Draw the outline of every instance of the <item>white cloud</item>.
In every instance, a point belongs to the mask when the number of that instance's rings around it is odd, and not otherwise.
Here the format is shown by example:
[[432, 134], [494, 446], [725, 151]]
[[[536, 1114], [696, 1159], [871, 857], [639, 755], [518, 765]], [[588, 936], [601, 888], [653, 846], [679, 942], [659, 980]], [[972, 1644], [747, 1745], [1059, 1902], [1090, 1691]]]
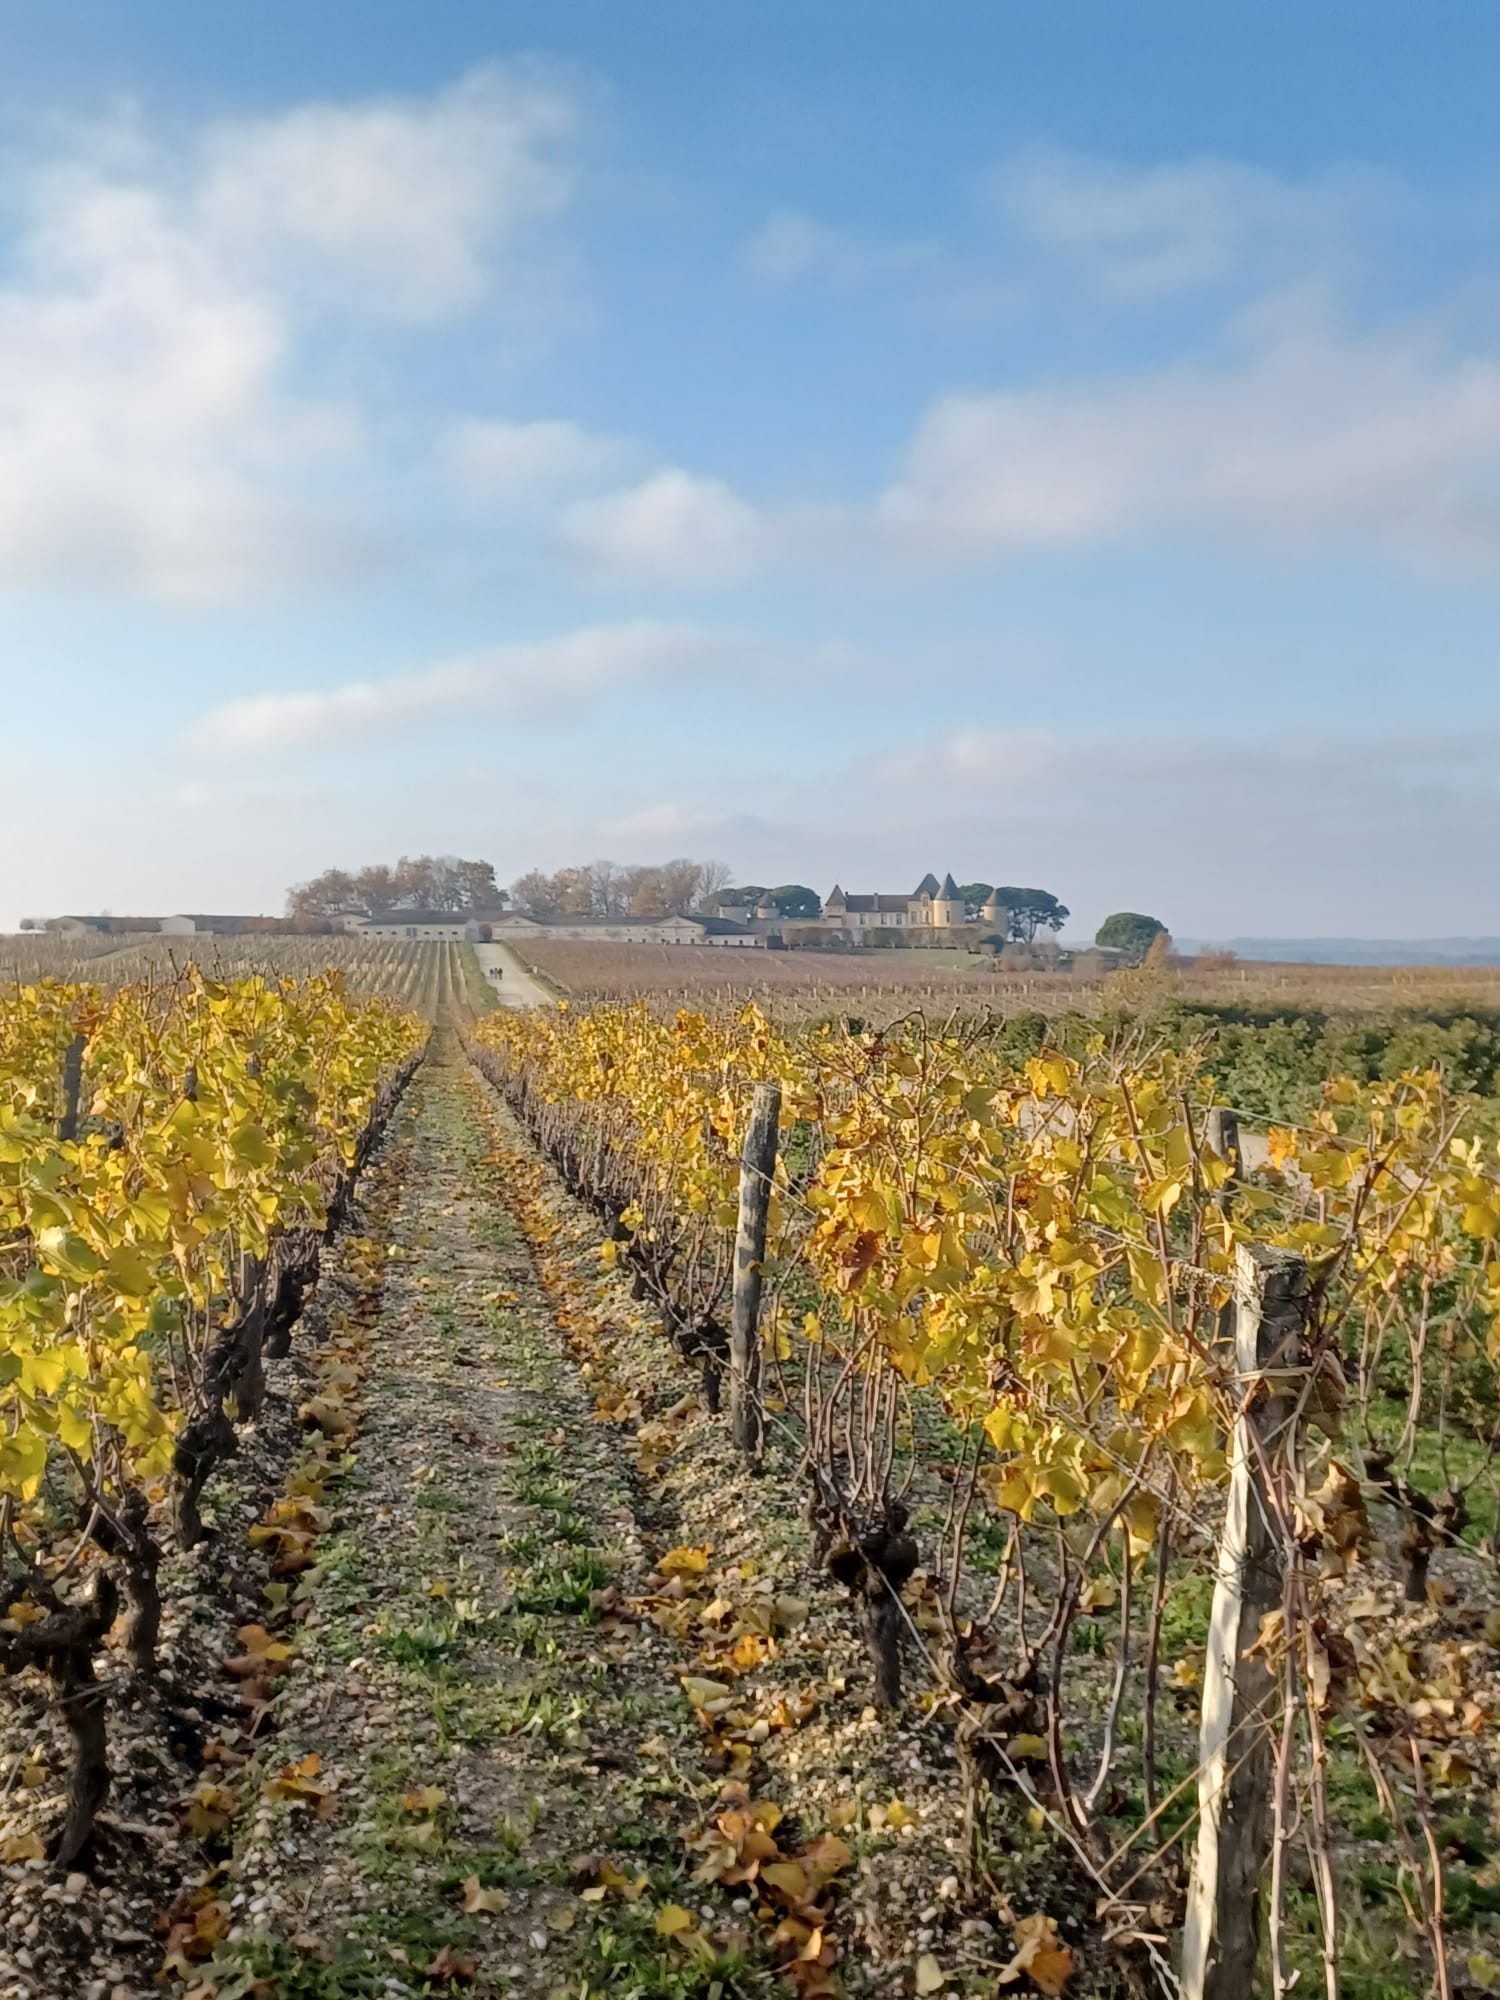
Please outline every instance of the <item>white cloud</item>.
[[1435, 322], [1358, 332], [1334, 321], [1321, 299], [1292, 294], [1242, 316], [1216, 360], [1172, 364], [1102, 379], [944, 396], [921, 419], [897, 476], [868, 499], [838, 505], [805, 502], [759, 510], [724, 481], [667, 467], [626, 489], [575, 501], [562, 512], [562, 543], [585, 571], [610, 582], [695, 586], [732, 583], [773, 564], [856, 575], [897, 563], [978, 564], [1129, 542], [1209, 545], [1293, 559], [1345, 549], [1418, 568], [1491, 573], [1500, 563], [1500, 356], [1462, 348]]
[[840, 284], [858, 283], [871, 278], [909, 272], [933, 263], [938, 253], [931, 243], [874, 237], [825, 223], [801, 210], [782, 207], [772, 212], [747, 241], [740, 256], [744, 268], [758, 283], [782, 288], [815, 276]]
[[1057, 733], [1033, 730], [1007, 732], [966, 729], [880, 757], [869, 768], [878, 783], [898, 788], [940, 788], [969, 784], [1031, 786], [1054, 779], [1067, 768], [1067, 739]]
[[506, 421], [474, 419], [454, 423], [444, 440], [443, 455], [451, 477], [477, 498], [520, 501], [565, 489], [592, 486], [617, 471], [632, 449], [626, 440], [597, 433], [568, 420]]
[[[112, 185], [79, 173], [51, 177], [35, 191], [16, 284], [0, 291], [0, 581], [130, 588], [168, 599], [211, 599], [239, 594], [270, 573], [284, 579], [353, 557], [353, 538], [319, 518], [316, 469], [341, 457], [358, 434], [349, 412], [290, 399], [281, 388], [289, 332], [275, 304], [238, 284], [206, 245], [173, 220], [152, 188]], [[294, 463], [313, 476], [304, 499], [295, 503], [279, 488], [279, 474]]]
[[678, 468], [664, 468], [631, 487], [574, 503], [563, 515], [562, 543], [585, 570], [605, 580], [634, 584], [668, 583], [689, 586], [728, 583], [750, 572], [760, 556], [761, 522], [757, 512], [720, 480], [696, 476]]
[[504, 645], [442, 661], [405, 674], [348, 683], [328, 689], [273, 691], [233, 699], [198, 718], [183, 734], [184, 747], [197, 754], [250, 753], [307, 747], [359, 735], [390, 733], [463, 712], [492, 710], [534, 718], [557, 717], [614, 687], [725, 671], [743, 655], [734, 641], [682, 624], [639, 621], [587, 628], [546, 640]]
[[1353, 335], [1298, 303], [1247, 322], [1236, 358], [1215, 367], [1175, 366], [1089, 385], [949, 396], [932, 407], [919, 428], [901, 475], [878, 499], [875, 519], [895, 548], [932, 557], [974, 559], [1129, 540], [1206, 540], [1297, 554], [1331, 546], [1355, 547], [1421, 565], [1454, 564], [1492, 569], [1500, 558], [1500, 512], [1493, 497], [1500, 464], [1500, 359], [1456, 352], [1431, 328]]
[[14, 182], [15, 231], [0, 279], [0, 583], [130, 591], [169, 601], [218, 601], [349, 573], [388, 553], [350, 479], [365, 427], [349, 404], [314, 400], [296, 386], [306, 320], [331, 299], [386, 317], [429, 318], [474, 302], [496, 245], [525, 218], [556, 205], [565, 185], [552, 156], [571, 128], [567, 101], [555, 90], [485, 70], [429, 100], [299, 108], [280, 117], [214, 128], [171, 155], [113, 133]]
[[768, 822], [760, 816], [746, 811], [718, 809], [690, 802], [662, 801], [633, 812], [616, 821], [607, 830], [608, 837], [625, 842], [667, 843], [728, 841], [759, 836], [767, 831]]
[[[921, 273], [924, 300], [964, 316], [1013, 310], [1025, 295], [1035, 300], [1039, 273], [1024, 252], [1037, 251], [1052, 270], [1069, 270], [1111, 298], [1149, 298], [1232, 281], [1257, 288], [1314, 275], [1325, 278], [1381, 226], [1406, 211], [1410, 199], [1395, 178], [1364, 168], [1339, 169], [1298, 182], [1247, 161], [1210, 156], [1143, 164], [1057, 148], [1035, 148], [1006, 160], [983, 181], [979, 231], [948, 239], [887, 236], [839, 225], [792, 205], [772, 209], [740, 249], [741, 267], [760, 284], [781, 289], [814, 279], [840, 286]], [[998, 245], [992, 227], [997, 217], [1010, 234]]]
[[801, 211], [782, 209], [771, 214], [746, 244], [741, 257], [748, 272], [763, 283], [779, 286], [795, 282], [811, 270], [837, 256], [843, 244], [840, 234]]
[[998, 209], [1028, 240], [1072, 264], [1104, 290], [1117, 296], [1154, 296], [1238, 278], [1264, 282], [1269, 272], [1321, 270], [1344, 251], [1360, 223], [1401, 201], [1394, 185], [1369, 172], [1342, 172], [1300, 184], [1246, 162], [1211, 156], [1144, 166], [1060, 150], [1043, 150], [1024, 155], [999, 169], [989, 184]]
[[561, 207], [572, 184], [567, 152], [578, 126], [578, 106], [567, 92], [538, 78], [495, 65], [477, 69], [431, 98], [393, 98], [347, 104], [313, 103], [272, 118], [222, 125], [206, 139], [205, 174], [195, 205], [205, 235], [251, 261], [290, 266], [299, 286], [377, 314], [420, 321], [439, 318], [475, 304], [490, 283], [495, 248], [528, 223]]

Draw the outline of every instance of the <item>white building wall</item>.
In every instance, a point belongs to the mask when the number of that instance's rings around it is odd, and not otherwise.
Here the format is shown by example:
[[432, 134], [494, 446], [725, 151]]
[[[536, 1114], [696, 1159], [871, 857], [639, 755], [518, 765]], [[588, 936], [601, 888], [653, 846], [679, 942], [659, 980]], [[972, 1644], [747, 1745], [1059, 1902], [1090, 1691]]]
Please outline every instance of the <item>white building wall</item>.
[[463, 940], [465, 933], [465, 922], [461, 918], [450, 925], [409, 925], [396, 920], [371, 921], [359, 927], [363, 935], [402, 939], [436, 940], [440, 941]]

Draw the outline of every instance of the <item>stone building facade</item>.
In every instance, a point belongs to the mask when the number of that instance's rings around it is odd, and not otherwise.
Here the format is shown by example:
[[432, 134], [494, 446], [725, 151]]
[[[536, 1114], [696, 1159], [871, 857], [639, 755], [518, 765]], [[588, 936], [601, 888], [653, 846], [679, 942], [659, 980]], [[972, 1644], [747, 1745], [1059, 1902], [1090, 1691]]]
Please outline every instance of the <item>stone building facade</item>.
[[[893, 930], [929, 932], [967, 927], [972, 923], [959, 889], [949, 871], [941, 881], [929, 872], [910, 894], [849, 894], [836, 884], [823, 906], [822, 925], [857, 937], [866, 931]], [[1009, 926], [1009, 912], [995, 901], [993, 892], [977, 918], [986, 929], [1004, 931]]]

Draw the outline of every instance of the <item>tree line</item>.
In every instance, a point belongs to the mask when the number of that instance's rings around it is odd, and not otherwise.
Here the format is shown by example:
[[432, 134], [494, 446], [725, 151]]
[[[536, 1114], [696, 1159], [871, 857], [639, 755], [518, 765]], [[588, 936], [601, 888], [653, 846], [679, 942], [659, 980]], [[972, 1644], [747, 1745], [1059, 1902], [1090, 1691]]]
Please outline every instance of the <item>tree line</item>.
[[548, 873], [532, 869], [512, 884], [511, 897], [514, 907], [536, 918], [659, 919], [675, 915], [710, 914], [732, 879], [732, 871], [722, 862], [678, 858], [659, 864], [623, 866], [605, 859]]
[[[733, 876], [725, 863], [678, 858], [657, 864], [625, 866], [606, 859], [547, 872], [533, 868], [504, 890], [498, 885], [493, 863], [447, 855], [424, 855], [353, 869], [331, 868], [288, 891], [287, 914], [291, 921], [311, 928], [353, 913], [377, 918], [411, 908], [457, 914], [493, 914], [510, 907], [539, 918], [578, 917], [655, 919], [677, 914], [712, 913]], [[796, 892], [812, 899], [813, 914], [819, 906], [811, 890]]]
[[311, 880], [291, 887], [287, 899], [287, 914], [294, 921], [313, 926], [350, 913], [379, 918], [399, 909], [420, 909], [455, 913], [502, 908], [508, 898], [498, 886], [492, 863], [449, 855], [402, 856], [394, 865], [374, 864], [351, 871], [332, 867]]
[[[547, 872], [534, 868], [516, 879], [509, 891], [499, 888], [493, 863], [447, 855], [422, 855], [350, 870], [332, 868], [288, 891], [287, 918], [296, 927], [317, 928], [351, 912], [379, 918], [404, 909], [493, 914], [510, 907], [541, 920], [572, 918], [657, 920], [676, 915], [712, 916], [724, 909], [771, 907], [788, 922], [816, 920], [823, 908], [818, 894], [805, 884], [733, 884], [733, 872], [724, 862], [680, 857], [658, 864], [622, 865], [606, 859]], [[1006, 913], [998, 934], [1007, 942], [1029, 945], [1043, 932], [1058, 933], [1072, 913], [1053, 893], [1038, 888], [974, 881], [959, 887], [968, 921], [981, 922], [983, 909], [994, 901]], [[1096, 943], [1120, 949], [1128, 959], [1140, 960], [1165, 928], [1156, 918], [1123, 911], [1107, 918], [1096, 934]]]

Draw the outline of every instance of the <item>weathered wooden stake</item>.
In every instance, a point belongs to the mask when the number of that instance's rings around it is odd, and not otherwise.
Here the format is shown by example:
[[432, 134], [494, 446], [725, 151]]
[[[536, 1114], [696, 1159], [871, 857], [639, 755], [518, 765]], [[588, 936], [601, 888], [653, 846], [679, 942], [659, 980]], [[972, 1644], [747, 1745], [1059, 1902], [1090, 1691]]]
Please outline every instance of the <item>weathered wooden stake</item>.
[[1261, 1923], [1260, 1891], [1270, 1846], [1272, 1741], [1275, 1682], [1262, 1657], [1248, 1658], [1266, 1614], [1281, 1607], [1283, 1592], [1282, 1544], [1267, 1489], [1266, 1469], [1289, 1463], [1298, 1446], [1291, 1433], [1306, 1316], [1308, 1282], [1305, 1261], [1293, 1253], [1257, 1245], [1240, 1247], [1236, 1265], [1235, 1358], [1241, 1402], [1229, 1442], [1230, 1479], [1205, 1660], [1198, 1771], [1199, 1826], [1195, 1862], [1185, 1921], [1181, 1989], [1184, 2000], [1242, 2000], [1254, 1991]]
[[779, 1083], [757, 1084], [742, 1153], [730, 1340], [730, 1410], [733, 1441], [753, 1464], [760, 1462], [763, 1438], [759, 1321], [770, 1197], [776, 1162], [781, 1095]]
[[1208, 1109], [1205, 1125], [1205, 1141], [1208, 1149], [1231, 1164], [1230, 1178], [1221, 1196], [1221, 1201], [1227, 1201], [1230, 1190], [1240, 1181], [1242, 1170], [1242, 1156], [1237, 1114], [1227, 1107], [1215, 1106]]
[[[1229, 1164], [1231, 1171], [1215, 1198], [1221, 1213], [1228, 1214], [1232, 1206], [1235, 1192], [1241, 1181], [1242, 1157], [1238, 1120], [1235, 1112], [1227, 1107], [1213, 1106], [1206, 1113], [1204, 1136], [1206, 1148]], [[1232, 1297], [1220, 1310], [1218, 1322], [1218, 1344], [1225, 1357], [1231, 1357], [1235, 1348], [1237, 1305]]]
[[80, 1033], [71, 1040], [65, 1052], [63, 1071], [63, 1109], [57, 1125], [57, 1138], [64, 1142], [77, 1141], [79, 1125], [82, 1083], [82, 1065], [87, 1039]]

